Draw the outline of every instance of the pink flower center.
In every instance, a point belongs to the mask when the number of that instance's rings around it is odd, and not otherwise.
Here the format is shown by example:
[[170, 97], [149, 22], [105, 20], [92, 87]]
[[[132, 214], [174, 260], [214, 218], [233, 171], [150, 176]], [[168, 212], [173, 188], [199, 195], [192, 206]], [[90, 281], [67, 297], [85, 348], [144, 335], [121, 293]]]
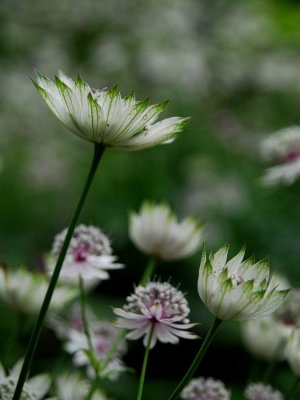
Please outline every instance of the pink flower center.
[[300, 157], [300, 150], [296, 149], [292, 149], [286, 153], [281, 159], [281, 162], [284, 163], [288, 163], [293, 162], [299, 159]]
[[90, 246], [89, 245], [85, 245], [85, 246], [74, 249], [73, 256], [75, 261], [79, 263], [84, 262], [85, 262], [88, 254], [90, 250]]

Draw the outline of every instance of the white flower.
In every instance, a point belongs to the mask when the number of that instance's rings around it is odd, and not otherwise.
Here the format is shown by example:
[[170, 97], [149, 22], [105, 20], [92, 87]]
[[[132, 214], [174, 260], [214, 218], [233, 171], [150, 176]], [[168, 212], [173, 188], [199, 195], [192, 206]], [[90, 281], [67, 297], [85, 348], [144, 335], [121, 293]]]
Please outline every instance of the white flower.
[[[21, 268], [17, 270], [11, 270], [0, 267], [0, 298], [11, 307], [25, 313], [31, 313], [35, 314], [39, 312], [41, 304], [43, 300], [49, 284], [49, 280], [47, 276], [37, 272], [31, 272]], [[57, 286], [50, 303], [50, 311], [56, 311], [64, 307], [64, 306], [78, 295], [78, 291], [74, 288], [61, 286]]]
[[[115, 379], [125, 368], [120, 358], [126, 352], [126, 346], [124, 341], [121, 341], [115, 351], [110, 361], [106, 364], [106, 360], [110, 353], [115, 341], [117, 333], [117, 329], [112, 325], [105, 321], [99, 321], [95, 322], [89, 321], [88, 325], [89, 329], [92, 347], [93, 348], [92, 352], [93, 362], [97, 362], [99, 372], [102, 377], [106, 377], [110, 379]], [[87, 353], [90, 349], [88, 339], [82, 329], [71, 329], [65, 332], [66, 341], [64, 347], [67, 352], [73, 355], [74, 364], [78, 366], [87, 366], [89, 375], [93, 375], [92, 365], [91, 360]]]
[[[50, 377], [46, 374], [40, 374], [27, 380], [25, 384], [21, 395], [20, 400], [41, 400], [45, 396], [49, 389], [50, 385]], [[11, 400], [13, 396], [22, 365], [22, 361], [19, 361], [12, 369], [8, 375], [6, 375], [3, 367], [0, 362], [0, 400]]]
[[168, 206], [164, 204], [156, 204], [144, 201], [139, 214], [133, 212], [130, 217], [129, 232], [130, 238], [139, 249], [146, 253], [168, 261], [179, 259], [189, 256], [199, 249], [202, 240], [203, 228], [191, 217], [179, 222]]
[[231, 393], [225, 387], [224, 383], [219, 380], [217, 380], [210, 378], [199, 377], [199, 378], [192, 379], [182, 392], [180, 397], [185, 400], [229, 400]]
[[247, 386], [247, 387], [244, 394], [248, 400], [284, 400], [283, 395], [277, 390], [275, 390], [272, 386], [261, 383], [252, 383]]
[[[123, 268], [122, 264], [115, 263], [116, 257], [112, 255], [112, 250], [108, 238], [97, 228], [93, 226], [88, 226], [81, 224], [76, 227], [73, 234], [62, 268], [59, 279], [63, 282], [77, 284], [80, 275], [88, 288], [101, 281], [109, 278], [109, 273], [105, 270]], [[53, 272], [57, 257], [60, 251], [68, 229], [66, 229], [55, 237], [51, 254], [48, 260], [47, 266], [50, 274]]]
[[280, 326], [275, 319], [271, 316], [267, 316], [269, 317], [264, 318], [245, 321], [242, 326], [242, 337], [244, 342], [247, 349], [256, 356], [263, 359], [268, 360], [278, 359], [278, 357], [282, 355], [282, 348], [283, 342], [282, 331]]
[[38, 72], [35, 86], [51, 110], [64, 125], [74, 133], [82, 138], [92, 142], [131, 151], [138, 150], [173, 141], [175, 137], [185, 126], [188, 118], [173, 117], [156, 122], [158, 115], [166, 108], [167, 102], [149, 106], [149, 101], [136, 101], [133, 94], [122, 98], [117, 87], [107, 90], [94, 90], [78, 76], [75, 81], [60, 72], [54, 83], [47, 77]]
[[[80, 378], [80, 377], [77, 373], [72, 375], [63, 375], [58, 378], [56, 382], [56, 389], [58, 400], [84, 400], [88, 393], [90, 384], [86, 381]], [[97, 389], [91, 398], [91, 400], [107, 400], [106, 396]]]
[[300, 329], [294, 329], [287, 343], [287, 345], [285, 351], [285, 356], [293, 372], [296, 376], [300, 377]]
[[208, 258], [204, 251], [200, 265], [198, 283], [198, 292], [201, 299], [207, 307], [210, 312], [216, 317], [223, 320], [244, 320], [264, 317], [271, 314], [277, 308], [281, 305], [288, 292], [287, 288], [282, 290], [281, 281], [275, 276], [270, 277], [269, 267], [267, 261], [260, 261], [256, 263], [252, 259], [243, 260], [245, 252], [243, 248], [232, 260], [227, 261], [228, 249], [227, 244], [214, 254], [212, 252]]
[[300, 128], [298, 125], [293, 127], [285, 128], [273, 134], [262, 142], [261, 147], [262, 156], [268, 161], [277, 163], [278, 165], [268, 168], [265, 174], [262, 178], [262, 183], [267, 186], [270, 186], [282, 183], [288, 185], [293, 184], [300, 175]]
[[178, 343], [178, 338], [194, 339], [198, 336], [185, 331], [196, 324], [190, 324], [187, 317], [190, 311], [186, 300], [183, 293], [171, 285], [167, 282], [150, 282], [144, 286], [138, 286], [135, 290], [134, 294], [128, 296], [126, 305], [121, 308], [115, 308], [114, 313], [120, 317], [116, 319], [115, 326], [132, 330], [126, 337], [133, 340], [138, 339], [144, 336], [143, 344], [146, 346], [149, 339], [149, 335], [152, 333], [151, 337], [150, 348], [153, 348], [158, 340], [164, 343]]

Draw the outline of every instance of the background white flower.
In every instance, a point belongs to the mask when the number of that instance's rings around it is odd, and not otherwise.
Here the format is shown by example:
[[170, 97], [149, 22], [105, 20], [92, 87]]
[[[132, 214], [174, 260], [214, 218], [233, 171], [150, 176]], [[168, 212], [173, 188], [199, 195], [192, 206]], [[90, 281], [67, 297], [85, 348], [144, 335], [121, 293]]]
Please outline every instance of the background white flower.
[[[63, 375], [58, 378], [56, 382], [56, 389], [58, 400], [84, 400], [88, 392], [90, 385], [88, 381], [84, 380], [77, 374], [70, 375]], [[98, 390], [92, 395], [91, 400], [107, 400], [107, 397], [101, 392]]]
[[263, 158], [278, 165], [268, 168], [262, 178], [262, 183], [267, 186], [270, 186], [278, 184], [284, 184], [288, 185], [293, 184], [300, 175], [300, 127], [298, 126], [285, 128], [267, 137], [261, 144], [261, 151]]
[[126, 336], [126, 338], [135, 340], [144, 336], [143, 343], [146, 347], [151, 334], [150, 348], [153, 348], [158, 340], [164, 343], [178, 343], [179, 337], [189, 339], [197, 338], [197, 336], [191, 333], [185, 331], [195, 325], [190, 323], [188, 317], [190, 311], [186, 300], [183, 293], [167, 282], [149, 282], [144, 286], [140, 286], [136, 287], [135, 292], [127, 298], [127, 304], [120, 308], [115, 308], [114, 312], [118, 317], [115, 322], [115, 326], [132, 330]]
[[284, 398], [280, 391], [279, 391], [275, 389], [270, 385], [269, 385], [262, 383], [250, 383], [245, 390], [245, 395], [246, 399], [251, 400], [284, 400]]
[[[49, 284], [49, 280], [47, 276], [37, 272], [32, 272], [22, 268], [16, 270], [0, 267], [0, 297], [6, 304], [15, 309], [25, 313], [38, 313]], [[50, 311], [57, 311], [65, 306], [69, 302], [78, 296], [78, 291], [74, 288], [66, 286], [57, 286], [52, 298], [50, 305]]]
[[285, 351], [285, 357], [293, 372], [296, 376], [300, 377], [300, 329], [294, 329], [287, 343]]
[[149, 100], [141, 101], [136, 101], [133, 94], [123, 98], [117, 87], [107, 90], [94, 90], [78, 76], [75, 81], [60, 72], [54, 83], [47, 77], [38, 72], [35, 86], [51, 110], [64, 125], [74, 133], [82, 138], [92, 142], [131, 151], [138, 150], [173, 141], [175, 137], [185, 126], [189, 118], [173, 117], [156, 122], [157, 116], [166, 108], [167, 102], [149, 106]]
[[182, 222], [178, 222], [176, 217], [171, 210], [166, 204], [156, 204], [149, 202], [144, 202], [139, 213], [131, 213], [129, 224], [129, 234], [131, 239], [140, 250], [146, 253], [157, 257], [163, 260], [168, 261], [179, 259], [189, 256], [198, 250], [202, 241], [203, 231], [203, 227], [199, 225], [193, 217], [185, 218]]
[[263, 261], [255, 262], [251, 259], [244, 260], [245, 249], [243, 249], [234, 257], [227, 262], [228, 250], [228, 246], [226, 245], [215, 253], [212, 253], [207, 257], [205, 252], [203, 253], [199, 269], [198, 286], [198, 292], [201, 299], [212, 314], [219, 319], [228, 320], [244, 320], [264, 317], [269, 315], [279, 307], [288, 293], [288, 289], [283, 288], [281, 281], [274, 275], [270, 277], [270, 271], [267, 261]]
[[[107, 270], [123, 268], [122, 264], [116, 263], [116, 256], [112, 255], [112, 250], [109, 239], [102, 232], [99, 228], [92, 226], [88, 226], [81, 224], [76, 227], [73, 234], [60, 274], [60, 281], [67, 283], [73, 283], [77, 286], [79, 276], [81, 276], [84, 282], [86, 287], [92, 287], [102, 280], [109, 279], [109, 275]], [[66, 229], [55, 236], [51, 254], [47, 260], [47, 267], [50, 274], [52, 273], [55, 266], [56, 260], [60, 251], [66, 235], [67, 231]]]

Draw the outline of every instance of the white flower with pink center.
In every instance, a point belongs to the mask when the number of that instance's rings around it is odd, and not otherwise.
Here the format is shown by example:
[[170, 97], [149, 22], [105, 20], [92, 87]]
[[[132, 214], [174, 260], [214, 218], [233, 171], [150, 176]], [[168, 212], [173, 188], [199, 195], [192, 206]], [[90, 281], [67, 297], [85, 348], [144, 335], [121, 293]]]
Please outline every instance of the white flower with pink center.
[[178, 343], [179, 337], [189, 339], [197, 338], [197, 336], [191, 333], [185, 331], [196, 325], [189, 323], [188, 317], [190, 310], [186, 299], [182, 292], [167, 282], [150, 282], [145, 286], [138, 286], [133, 294], [127, 298], [127, 304], [120, 308], [115, 308], [114, 312], [118, 317], [115, 322], [115, 325], [121, 328], [125, 328], [132, 331], [125, 336], [129, 339], [138, 339], [144, 336], [143, 343], [146, 347], [151, 334], [150, 348], [153, 348], [158, 340], [164, 343]]
[[[92, 286], [102, 280], [110, 278], [107, 270], [123, 268], [123, 264], [115, 263], [116, 257], [112, 254], [112, 250], [109, 239], [105, 236], [99, 228], [92, 226], [88, 226], [81, 224], [75, 228], [62, 268], [60, 275], [60, 280], [69, 283], [78, 283], [78, 278], [81, 276], [86, 286]], [[68, 230], [65, 229], [55, 237], [52, 250], [48, 262], [48, 270], [52, 273], [57, 258], [61, 249]]]
[[[89, 324], [89, 330], [93, 354], [93, 363], [97, 361], [99, 371], [101, 376], [111, 379], [115, 379], [124, 368], [124, 364], [121, 360], [121, 356], [126, 352], [126, 345], [124, 340], [120, 342], [114, 353], [108, 362], [107, 359], [114, 344], [117, 333], [117, 329], [109, 323], [105, 321], [98, 321]], [[81, 329], [71, 329], [67, 332], [65, 332], [66, 341], [64, 347], [67, 352], [73, 355], [73, 361], [76, 366], [86, 366], [89, 375], [93, 376], [93, 370], [91, 364], [91, 360], [88, 354], [90, 347], [86, 334]]]
[[269, 162], [277, 164], [267, 169], [266, 172], [262, 178], [262, 183], [266, 186], [272, 186], [278, 184], [284, 184], [288, 185], [294, 183], [300, 175], [300, 126], [295, 126], [283, 129], [273, 134], [264, 140], [261, 145], [261, 152], [264, 159]]

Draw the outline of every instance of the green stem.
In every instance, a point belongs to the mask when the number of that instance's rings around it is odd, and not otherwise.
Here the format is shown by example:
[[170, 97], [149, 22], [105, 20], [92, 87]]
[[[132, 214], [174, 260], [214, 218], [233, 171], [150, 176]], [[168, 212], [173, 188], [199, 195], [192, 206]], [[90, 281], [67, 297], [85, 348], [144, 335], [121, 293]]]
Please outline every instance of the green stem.
[[151, 258], [148, 263], [145, 269], [139, 284], [143, 286], [150, 280], [156, 267], [157, 261], [157, 259], [155, 258]]
[[98, 144], [94, 144], [94, 155], [87, 179], [77, 206], [70, 224], [55, 267], [43, 302], [40, 311], [39, 315], [34, 328], [28, 345], [23, 364], [14, 394], [12, 400], [19, 400], [22, 392], [23, 387], [28, 375], [31, 364], [37, 345], [40, 335], [43, 323], [60, 273], [75, 227], [92, 182], [96, 172], [99, 162], [105, 149], [104, 145]]
[[94, 393], [98, 388], [99, 381], [100, 380], [96, 377], [93, 382], [85, 398], [85, 400], [91, 400]]
[[98, 376], [98, 366], [94, 356], [94, 350], [91, 338], [87, 319], [86, 314], [86, 307], [85, 296], [83, 280], [81, 275], [79, 276], [80, 298], [81, 313], [83, 325], [83, 329], [87, 339], [88, 347], [90, 356], [89, 357], [90, 360], [93, 368], [95, 372], [96, 380]]
[[144, 385], [146, 371], [148, 360], [150, 348], [150, 345], [152, 337], [155, 324], [156, 323], [153, 323], [151, 329], [147, 342], [145, 351], [143, 363], [142, 368], [139, 385], [137, 397], [137, 400], [141, 400], [142, 398], [143, 389]]
[[286, 400], [292, 400], [297, 393], [299, 389], [300, 383], [300, 379], [298, 376], [292, 386], [290, 391], [286, 397]]
[[215, 317], [215, 318], [211, 327], [208, 333], [197, 354], [193, 362], [187, 372], [178, 385], [171, 396], [170, 395], [169, 400], [173, 400], [177, 399], [181, 392], [190, 380], [204, 356], [216, 332], [222, 321], [222, 320], [219, 319]]

